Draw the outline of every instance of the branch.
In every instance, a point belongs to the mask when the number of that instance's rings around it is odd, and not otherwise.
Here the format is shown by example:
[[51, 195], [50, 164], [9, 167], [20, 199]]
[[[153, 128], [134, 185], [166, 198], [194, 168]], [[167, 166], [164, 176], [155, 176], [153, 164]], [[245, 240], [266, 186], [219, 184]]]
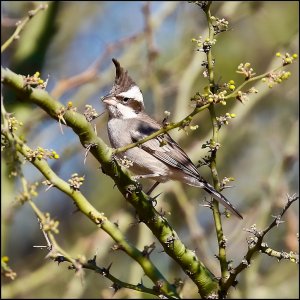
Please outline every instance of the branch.
[[224, 99], [236, 98], [238, 95], [238, 93], [243, 87], [252, 82], [257, 81], [264, 78], [270, 74], [274, 72], [276, 72], [284, 67], [285, 66], [281, 65], [270, 71], [264, 73], [260, 75], [252, 77], [246, 80], [240, 85], [231, 93], [225, 96], [224, 95]]
[[275, 216], [273, 221], [262, 233], [262, 237], [264, 237], [270, 230], [276, 226], [277, 226], [282, 222], [281, 219], [282, 217], [291, 205], [291, 204], [299, 199], [299, 197], [294, 194], [295, 195], [289, 196], [289, 195], [287, 196], [288, 200], [287, 203], [280, 214], [277, 216]]
[[236, 267], [230, 271], [230, 275], [228, 279], [221, 287], [221, 294], [225, 295], [230, 287], [236, 285], [236, 279], [237, 275], [249, 266], [250, 266], [253, 255], [261, 251], [269, 255], [269, 256], [273, 256], [279, 259], [285, 258], [296, 262], [298, 261], [297, 256], [293, 254], [289, 255], [285, 255], [283, 251], [280, 256], [276, 250], [274, 253], [274, 250], [268, 247], [266, 243], [263, 243], [263, 239], [266, 234], [274, 227], [279, 225], [281, 219], [292, 203], [298, 200], [299, 196], [294, 195], [292, 196], [288, 196], [288, 200], [287, 203], [280, 213], [266, 229], [262, 231], [258, 231], [254, 225], [250, 229], [246, 230], [250, 232], [255, 236], [248, 243], [248, 250], [241, 263]]
[[[221, 271], [221, 282], [224, 282], [229, 275], [228, 270], [228, 264], [226, 256], [226, 239], [223, 232], [222, 223], [218, 202], [213, 198], [212, 206], [215, 225], [219, 251], [218, 259], [219, 259]], [[210, 90], [213, 94], [215, 92], [214, 69], [214, 64], [211, 47], [209, 49], [206, 53], [207, 61], [207, 67], [209, 83]], [[217, 168], [216, 159], [217, 151], [217, 147], [211, 151], [210, 167], [215, 189], [220, 192], [220, 183]], [[214, 104], [211, 104], [209, 107], [210, 116], [212, 124], [213, 134], [211, 139], [211, 143], [214, 144], [218, 142], [218, 135], [219, 129], [215, 111]], [[210, 9], [211, 1], [208, 1], [207, 6], [203, 9], [205, 13], [208, 25], [209, 35], [209, 41], [213, 41], [214, 37], [214, 28], [211, 19], [211, 14]]]
[[[122, 288], [126, 288], [145, 293], [153, 295], [160, 297], [162, 296], [161, 292], [156, 287], [150, 288], [145, 287], [142, 283], [135, 285], [122, 281], [117, 278], [110, 273], [110, 269], [109, 269], [111, 265], [107, 268], [102, 267], [102, 268], [96, 265], [96, 256], [91, 260], [90, 260], [86, 263], [83, 264], [82, 267], [88, 269], [93, 270], [98, 273], [107, 278], [113, 282], [112, 288], [116, 291]], [[170, 298], [175, 298], [173, 297], [167, 297]]]
[[[66, 125], [70, 126], [73, 130], [78, 135], [83, 146], [94, 145], [90, 150], [93, 155], [101, 164], [103, 172], [111, 177], [126, 200], [130, 202], [136, 209], [141, 222], [144, 222], [150, 229], [160, 242], [166, 253], [176, 261], [197, 286], [202, 297], [206, 297], [216, 291], [217, 287], [217, 279], [197, 257], [193, 251], [189, 249], [182, 243], [177, 234], [169, 224], [166, 218], [158, 213], [152, 205], [152, 201], [141, 189], [137, 182], [131, 179], [126, 170], [124, 170], [116, 163], [112, 157], [112, 149], [107, 146], [95, 133], [91, 124], [87, 122], [84, 116], [73, 111], [68, 110], [60, 103], [52, 98], [47, 92], [40, 89], [34, 89], [28, 86], [24, 87], [24, 81], [22, 76], [18, 75], [7, 69], [2, 69], [2, 82], [12, 88], [21, 96], [20, 100], [38, 105], [43, 109], [53, 118], [57, 120], [62, 115]], [[102, 215], [89, 216], [89, 211], [85, 210], [85, 214], [99, 222], [98, 225], [104, 225], [108, 226], [106, 221], [102, 224]], [[168, 289], [166, 284], [160, 288], [167, 294], [175, 293]], [[203, 106], [197, 110], [203, 110]], [[194, 110], [193, 114], [197, 114], [196, 110]], [[37, 163], [45, 163], [43, 160]], [[70, 190], [69, 185], [66, 191]], [[145, 259], [141, 257], [141, 262]], [[94, 207], [90, 206], [91, 210]]]
[[[116, 291], [121, 288], [126, 288], [158, 296], [159, 297], [162, 293], [158, 290], [154, 288], [153, 289], [145, 287], [142, 283], [137, 285], [130, 284], [122, 281], [118, 279], [110, 273], [110, 269], [111, 265], [107, 268], [101, 268], [96, 265], [96, 254], [93, 259], [89, 260], [86, 262], [84, 258], [75, 259], [60, 246], [56, 240], [53, 234], [50, 230], [44, 230], [44, 224], [46, 220], [45, 214], [30, 200], [29, 202], [35, 213], [36, 214], [41, 225], [41, 230], [43, 233], [47, 243], [47, 248], [49, 251], [48, 257], [59, 263], [66, 261], [72, 264], [68, 269], [75, 269], [77, 273], [83, 269], [93, 270], [96, 272], [107, 278], [113, 282], [112, 288]], [[172, 298], [171, 296], [167, 298]]]
[[[18, 278], [12, 282], [3, 285], [2, 290], [2, 297], [6, 299], [15, 299], [18, 295], [22, 295], [30, 293], [51, 282], [63, 280], [66, 277], [64, 272], [57, 273], [57, 267], [52, 261], [48, 261], [43, 264], [39, 267], [29, 273], [23, 274], [23, 276], [18, 276]], [[76, 240], [68, 250], [68, 252], [72, 253], [76, 253], [80, 249], [86, 253], [91, 251], [91, 244], [93, 244], [92, 248], [97, 248], [93, 242], [101, 240], [101, 251], [97, 253], [97, 258], [106, 261], [105, 256], [110, 248], [109, 243], [110, 236], [103, 231], [103, 229], [100, 233], [97, 227], [93, 231], [88, 234], [86, 234], [79, 239]], [[124, 211], [118, 211], [110, 217], [115, 220], [121, 217], [127, 219], [128, 223], [123, 220], [122, 231], [125, 232], [128, 228], [130, 226], [129, 221], [130, 217], [128, 213]], [[141, 267], [137, 264], [134, 264], [137, 268]], [[68, 288], [65, 294], [68, 295]], [[69, 283], [72, 285], [72, 282]]]
[[17, 22], [17, 27], [15, 31], [10, 37], [1, 47], [1, 53], [2, 53], [10, 46], [13, 41], [19, 39], [21, 31], [23, 30], [25, 26], [39, 11], [44, 10], [48, 8], [48, 5], [46, 4], [41, 4], [34, 10], [32, 10], [28, 12], [28, 16], [26, 17], [21, 21]]
[[299, 255], [292, 252], [288, 253], [283, 251], [277, 251], [269, 247], [268, 246], [266, 243], [262, 243], [261, 246], [261, 252], [267, 254], [268, 256], [277, 258], [279, 262], [282, 259], [286, 259], [296, 263], [299, 264]]
[[[126, 241], [126, 239], [116, 225], [107, 219], [104, 214], [97, 211], [82, 194], [78, 191], [75, 192], [68, 183], [63, 180], [56, 175], [45, 160], [34, 159], [30, 161], [50, 182], [54, 186], [72, 198], [79, 210], [83, 213], [93, 222], [107, 233], [115, 240], [122, 250], [139, 263], [148, 277], [155, 283], [159, 281], [163, 283], [163, 287], [162, 292], [167, 295], [173, 295], [174, 288], [171, 286], [151, 261], [144, 256], [142, 252]], [[14, 134], [14, 140], [16, 143], [16, 150], [29, 160], [30, 156], [28, 154], [33, 151]], [[38, 210], [32, 201], [29, 202], [39, 219], [43, 222], [44, 218], [42, 214]], [[2, 129], [2, 135], [9, 139], [8, 133]], [[68, 256], [65, 253], [64, 256]]]
[[149, 135], [145, 138], [138, 141], [134, 143], [129, 144], [123, 147], [118, 148], [113, 150], [113, 153], [116, 154], [123, 152], [140, 145], [162, 134], [166, 133], [171, 130], [177, 128], [182, 128], [189, 124], [191, 121], [193, 116], [204, 110], [210, 106], [210, 104], [206, 104], [200, 107], [197, 107], [187, 116], [182, 120], [176, 123], [171, 123], [167, 125], [166, 125], [159, 130]]

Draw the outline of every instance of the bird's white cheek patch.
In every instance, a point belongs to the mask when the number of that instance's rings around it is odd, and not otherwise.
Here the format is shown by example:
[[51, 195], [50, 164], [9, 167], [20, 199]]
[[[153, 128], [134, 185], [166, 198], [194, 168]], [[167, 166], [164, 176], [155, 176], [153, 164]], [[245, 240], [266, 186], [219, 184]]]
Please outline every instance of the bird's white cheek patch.
[[130, 107], [122, 105], [124, 104], [118, 103], [117, 106], [117, 108], [120, 113], [120, 117], [123, 119], [128, 119], [137, 117], [137, 116], [136, 112]]
[[143, 103], [143, 98], [142, 94], [140, 90], [137, 86], [133, 86], [127, 91], [119, 94], [119, 96], [121, 96], [125, 98], [130, 98], [135, 100], [141, 103]]

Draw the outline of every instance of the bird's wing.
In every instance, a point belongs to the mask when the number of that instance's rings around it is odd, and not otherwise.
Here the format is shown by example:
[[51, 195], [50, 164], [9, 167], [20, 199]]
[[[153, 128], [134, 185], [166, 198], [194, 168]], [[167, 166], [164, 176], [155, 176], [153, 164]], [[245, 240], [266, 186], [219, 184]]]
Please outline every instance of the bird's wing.
[[[215, 190], [213, 186], [208, 183], [199, 175], [198, 171], [192, 162], [187, 155], [171, 137], [167, 134], [162, 134], [144, 143], [140, 146], [143, 150], [149, 153], [161, 161], [170, 166], [179, 169], [183, 172], [199, 180], [203, 184], [203, 188], [215, 199], [229, 209], [232, 213], [241, 218], [243, 218], [242, 216], [228, 200], [221, 194]], [[146, 122], [140, 119], [130, 131], [130, 133], [133, 143], [134, 142], [138, 141], [148, 136], [162, 127], [152, 119], [148, 120], [146, 118]]]
[[[144, 143], [140, 146], [143, 150], [151, 154], [158, 159], [163, 162], [172, 167], [177, 168], [189, 175], [199, 179], [199, 175], [198, 171], [195, 166], [184, 151], [180, 148], [178, 144], [171, 138], [169, 134], [162, 134]], [[146, 121], [141, 120], [136, 124], [136, 128], [131, 130], [130, 132], [133, 143], [146, 137], [160, 129], [162, 127], [152, 119], [150, 123], [146, 118]]]

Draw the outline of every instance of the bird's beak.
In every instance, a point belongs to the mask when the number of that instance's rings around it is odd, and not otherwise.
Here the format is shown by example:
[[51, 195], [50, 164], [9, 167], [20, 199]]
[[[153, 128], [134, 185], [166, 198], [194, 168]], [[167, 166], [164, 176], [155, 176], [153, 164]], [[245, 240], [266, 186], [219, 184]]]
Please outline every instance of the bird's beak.
[[117, 102], [115, 97], [109, 94], [105, 96], [101, 99], [103, 103], [108, 104], [106, 105], [111, 105], [116, 106]]

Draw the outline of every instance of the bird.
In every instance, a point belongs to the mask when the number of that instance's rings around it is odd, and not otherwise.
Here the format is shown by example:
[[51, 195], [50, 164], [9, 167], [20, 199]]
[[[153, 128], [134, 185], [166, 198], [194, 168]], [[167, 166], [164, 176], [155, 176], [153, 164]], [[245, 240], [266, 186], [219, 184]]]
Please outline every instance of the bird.
[[[168, 133], [163, 133], [137, 147], [129, 149], [122, 153], [117, 154], [117, 158], [125, 158], [130, 161], [129, 170], [136, 175], [135, 178], [148, 178], [156, 181], [156, 185], [171, 180], [176, 180], [191, 186], [202, 188], [237, 217], [244, 219], [238, 211], [228, 200], [202, 177], [196, 167], [188, 156], [180, 146], [172, 138]], [[114, 58], [112, 60], [115, 66], [116, 72], [114, 83], [110, 91], [102, 100], [105, 105], [109, 115], [107, 125], [108, 137], [113, 148], [119, 148], [138, 141], [146, 137], [162, 128], [162, 124], [156, 121], [145, 112], [145, 107], [141, 90], [138, 86], [128, 74], [128, 71], [121, 67], [119, 61]]]

